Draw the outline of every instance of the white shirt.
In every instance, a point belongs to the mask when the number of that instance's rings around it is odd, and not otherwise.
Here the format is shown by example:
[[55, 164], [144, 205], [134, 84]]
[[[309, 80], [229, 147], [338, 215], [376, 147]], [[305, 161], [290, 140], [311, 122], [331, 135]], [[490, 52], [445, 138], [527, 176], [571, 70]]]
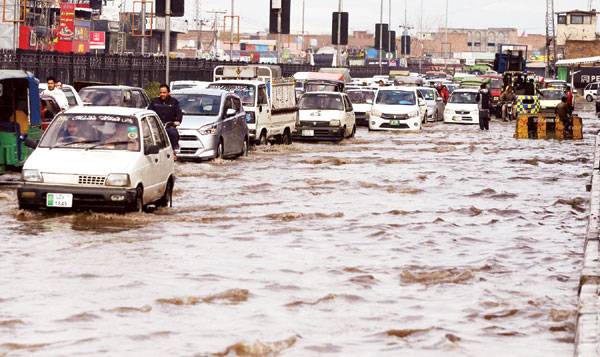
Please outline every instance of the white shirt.
[[45, 89], [42, 93], [42, 96], [49, 96], [55, 99], [61, 110], [66, 110], [70, 107], [69, 106], [68, 100], [64, 92], [60, 89], [55, 88], [54, 90]]

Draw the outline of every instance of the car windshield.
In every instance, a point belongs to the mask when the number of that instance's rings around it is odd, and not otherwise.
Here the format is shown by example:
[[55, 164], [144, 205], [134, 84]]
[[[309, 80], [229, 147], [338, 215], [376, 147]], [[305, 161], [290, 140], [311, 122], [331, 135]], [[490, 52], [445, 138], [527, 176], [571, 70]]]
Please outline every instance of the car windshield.
[[120, 89], [98, 88], [82, 88], [79, 94], [81, 98], [84, 103], [88, 105], [99, 106], [121, 106], [122, 102], [122, 94]]
[[561, 98], [565, 95], [562, 91], [552, 90], [545, 90], [543, 91], [542, 92], [543, 96], [542, 100], [561, 100]]
[[347, 94], [350, 100], [353, 104], [363, 104], [367, 103], [367, 100], [371, 100], [371, 102], [374, 98], [374, 93], [373, 91], [369, 91], [351, 90], [353, 91], [348, 91]]
[[423, 96], [425, 100], [430, 100], [428, 101], [434, 100], [434, 92], [433, 90], [423, 89], [419, 89], [420, 94]]
[[140, 151], [139, 127], [136, 119], [131, 117], [110, 115], [68, 114], [62, 114], [55, 118], [50, 126], [45, 133], [39, 145], [40, 148], [96, 149], [111, 150]]
[[503, 85], [503, 81], [499, 79], [492, 79], [490, 84], [490, 88], [493, 89], [501, 89]]
[[416, 97], [415, 93], [411, 91], [391, 90], [385, 90], [378, 93], [376, 102], [377, 104], [392, 105], [416, 105]]
[[459, 104], [477, 104], [477, 99], [476, 101], [477, 93], [471, 92], [456, 92], [454, 93], [453, 93], [449, 101], [450, 103]]
[[173, 97], [178, 100], [182, 110], [185, 115], [217, 116], [219, 115], [221, 104], [221, 97], [216, 95], [194, 94], [173, 94]]
[[209, 86], [209, 88], [225, 90], [229, 92], [232, 92], [239, 96], [243, 104], [251, 106], [254, 106], [256, 101], [256, 90], [255, 86], [251, 85], [237, 84], [229, 83], [214, 83]]
[[193, 88], [197, 85], [193, 84], [173, 84], [171, 90], [179, 90], [184, 89]]
[[300, 100], [299, 105], [300, 110], [333, 110], [342, 111], [344, 110], [343, 103], [341, 96], [332, 94], [304, 94]]
[[79, 105], [78, 104], [75, 95], [71, 89], [67, 88], [64, 88], [62, 89], [68, 101], [68, 103], [70, 107]]

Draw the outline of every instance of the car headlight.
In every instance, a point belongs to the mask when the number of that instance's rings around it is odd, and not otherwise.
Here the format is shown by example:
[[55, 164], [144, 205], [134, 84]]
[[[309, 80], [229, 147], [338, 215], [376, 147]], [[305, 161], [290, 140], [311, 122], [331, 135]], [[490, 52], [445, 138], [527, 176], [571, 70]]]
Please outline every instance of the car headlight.
[[449, 115], [455, 114], [453, 113], [455, 112], [451, 109], [445, 109], [444, 112], [444, 114]]
[[197, 131], [202, 135], [213, 135], [217, 133], [217, 123], [213, 123], [215, 124], [213, 124], [206, 125], [202, 127]]
[[22, 177], [23, 181], [28, 182], [43, 182], [43, 178], [39, 171], [37, 170], [25, 169], [23, 170], [22, 171]]
[[419, 111], [415, 111], [408, 113], [408, 116], [412, 118], [413, 117], [417, 117], [419, 115]]
[[374, 109], [371, 111], [371, 115], [376, 117], [380, 117], [384, 114], [381, 111]]
[[128, 174], [109, 174], [105, 182], [105, 185], [110, 186], [122, 187], [126, 187], [130, 185], [130, 179]]
[[339, 120], [332, 120], [329, 122], [329, 126], [333, 127], [337, 127], [341, 126], [341, 121]]

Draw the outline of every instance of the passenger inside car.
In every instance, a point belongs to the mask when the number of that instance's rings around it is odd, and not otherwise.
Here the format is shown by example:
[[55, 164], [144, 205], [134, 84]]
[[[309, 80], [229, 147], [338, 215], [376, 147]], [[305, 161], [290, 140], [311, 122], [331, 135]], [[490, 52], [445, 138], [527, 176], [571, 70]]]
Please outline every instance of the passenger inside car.
[[137, 127], [124, 124], [116, 124], [113, 134], [109, 138], [104, 141], [106, 148], [120, 150], [136, 151], [136, 152], [140, 150], [139, 139], [139, 132]]

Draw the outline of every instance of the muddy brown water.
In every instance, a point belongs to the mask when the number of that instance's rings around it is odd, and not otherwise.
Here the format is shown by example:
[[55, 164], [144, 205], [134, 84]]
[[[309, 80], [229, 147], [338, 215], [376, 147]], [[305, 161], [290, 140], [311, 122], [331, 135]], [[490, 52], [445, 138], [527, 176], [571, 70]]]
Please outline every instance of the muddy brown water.
[[258, 148], [243, 160], [179, 164], [174, 208], [143, 215], [123, 215], [96, 213], [57, 214], [18, 212], [13, 189], [0, 189], [0, 355], [67, 356], [94, 355], [130, 356], [171, 355], [192, 356], [347, 355], [402, 356], [567, 356], [573, 353], [575, 314], [588, 200], [585, 189], [591, 171], [593, 136], [600, 126], [588, 113], [584, 142], [517, 141], [512, 138], [513, 126], [494, 122], [490, 133], [482, 133], [472, 126], [429, 125], [419, 134], [370, 133], [361, 129], [355, 139], [339, 144], [298, 144]]

